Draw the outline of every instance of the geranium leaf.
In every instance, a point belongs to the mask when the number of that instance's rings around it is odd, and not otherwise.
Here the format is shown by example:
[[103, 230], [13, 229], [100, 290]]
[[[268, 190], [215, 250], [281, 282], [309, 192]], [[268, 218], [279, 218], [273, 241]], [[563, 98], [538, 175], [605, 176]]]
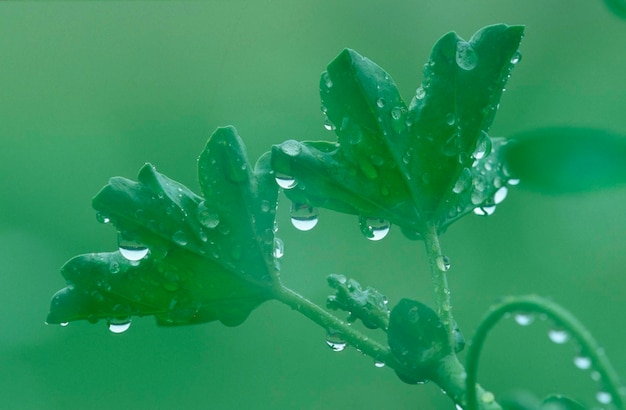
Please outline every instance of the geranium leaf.
[[113, 178], [92, 201], [101, 218], [116, 226], [120, 233], [120, 252], [83, 255], [70, 260], [61, 271], [69, 285], [53, 297], [48, 323], [58, 323], [84, 319], [93, 321], [139, 315], [154, 315], [160, 325], [179, 325], [219, 320], [228, 325], [236, 325], [242, 322], [255, 307], [271, 297], [271, 288], [277, 279], [278, 266], [273, 256], [275, 215], [277, 191], [269, 166], [269, 155], [264, 155], [252, 171], [245, 154], [245, 148], [233, 127], [219, 128], [210, 138], [199, 160], [199, 178], [205, 198], [198, 196], [182, 185], [157, 172], [152, 165], [145, 165], [139, 173], [137, 182], [119, 177]]
[[392, 79], [382, 68], [352, 50], [343, 50], [321, 76], [320, 91], [327, 129], [334, 129], [338, 137], [338, 143], [288, 141], [274, 147], [272, 153], [272, 166], [278, 174], [294, 178], [298, 183], [285, 192], [292, 201], [391, 222], [400, 226], [409, 237], [419, 237], [427, 220], [434, 222], [441, 231], [458, 218], [476, 208], [492, 207], [497, 202], [495, 194], [508, 180], [501, 165], [499, 148], [504, 142], [494, 142], [487, 133], [492, 122], [510, 70], [519, 59], [518, 49], [524, 27], [497, 25], [482, 29], [467, 43], [452, 32], [442, 37], [433, 48], [430, 61], [425, 67], [424, 79], [409, 107], [402, 100]]

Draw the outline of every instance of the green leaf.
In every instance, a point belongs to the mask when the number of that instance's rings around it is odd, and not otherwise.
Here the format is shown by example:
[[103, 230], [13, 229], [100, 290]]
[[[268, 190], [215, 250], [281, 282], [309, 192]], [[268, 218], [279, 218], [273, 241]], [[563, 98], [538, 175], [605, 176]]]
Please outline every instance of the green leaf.
[[253, 173], [245, 154], [245, 147], [233, 127], [219, 128], [211, 137], [199, 159], [199, 180], [205, 198], [198, 196], [182, 185], [157, 172], [152, 165], [145, 165], [139, 173], [137, 182], [119, 177], [113, 178], [93, 200], [93, 205], [103, 219], [109, 220], [120, 231], [121, 250], [131, 244], [137, 249], [149, 248], [147, 256], [136, 261], [128, 260], [119, 252], [83, 255], [70, 260], [61, 270], [69, 285], [53, 297], [48, 323], [58, 323], [79, 320], [119, 319], [135, 315], [154, 315], [161, 325], [180, 325], [218, 320], [228, 325], [239, 325], [257, 305], [272, 297], [271, 287], [277, 280], [278, 266], [273, 256], [275, 215], [277, 191], [269, 166], [269, 154], [261, 157]]
[[375, 329], [379, 328], [386, 330], [388, 326], [389, 318], [389, 311], [387, 298], [376, 290], [368, 287], [364, 290], [356, 280], [346, 278], [344, 275], [332, 274], [327, 279], [330, 286], [337, 291], [334, 295], [330, 295], [327, 299], [327, 307], [334, 310], [341, 310], [349, 312], [348, 322], [353, 322], [360, 319], [365, 326], [370, 329]]
[[[511, 69], [519, 59], [517, 49], [523, 34], [523, 27], [498, 25], [483, 28], [467, 43], [454, 33], [446, 34], [433, 48], [430, 61], [425, 67], [424, 80], [411, 103], [407, 108], [390, 76], [376, 64], [352, 50], [345, 50], [329, 64], [327, 71], [322, 74], [320, 90], [327, 128], [334, 128], [338, 138], [338, 143], [287, 141], [272, 148], [272, 166], [278, 174], [295, 178], [298, 184], [285, 192], [293, 202], [323, 207], [368, 218], [383, 219], [399, 225], [409, 237], [415, 237], [424, 231], [425, 221], [434, 221], [441, 232], [454, 221], [477, 207], [493, 206], [495, 192], [508, 181], [500, 165], [499, 148], [502, 142], [493, 142], [487, 134]], [[499, 187], [493, 186], [498, 177]]]
[[508, 144], [504, 155], [507, 167], [513, 175], [521, 180], [523, 186], [545, 193], [552, 194], [583, 192], [623, 185], [626, 181], [626, 137], [606, 130], [589, 128], [553, 127], [527, 131], [510, 137], [514, 142]]
[[542, 401], [541, 405], [540, 410], [584, 410], [585, 408], [583, 405], [565, 396], [559, 395], [551, 395]]
[[451, 349], [446, 330], [437, 314], [427, 306], [417, 301], [406, 299], [402, 299], [393, 309], [390, 316], [388, 331], [388, 342], [393, 355], [411, 372], [407, 374], [397, 374], [406, 383], [423, 383], [432, 378], [436, 371], [440, 361], [445, 357], [451, 354]]

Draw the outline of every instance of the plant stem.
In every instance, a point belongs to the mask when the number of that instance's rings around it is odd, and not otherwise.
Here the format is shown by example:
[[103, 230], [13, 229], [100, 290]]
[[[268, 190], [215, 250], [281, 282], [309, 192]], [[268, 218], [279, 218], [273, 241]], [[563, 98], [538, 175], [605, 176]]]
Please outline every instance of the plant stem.
[[327, 330], [331, 329], [340, 333], [343, 339], [350, 345], [379, 362], [383, 362], [390, 367], [396, 369], [402, 369], [402, 365], [398, 362], [392, 354], [389, 348], [384, 346], [376, 341], [369, 338], [348, 324], [296, 292], [282, 285], [278, 285], [274, 290], [274, 297], [281, 302], [289, 306], [293, 309], [299, 312], [320, 326]]
[[430, 222], [426, 224], [426, 230], [424, 237], [426, 252], [428, 256], [431, 273], [431, 279], [435, 296], [435, 300], [438, 314], [448, 333], [448, 338], [453, 352], [454, 350], [454, 330], [455, 324], [452, 312], [452, 307], [450, 299], [450, 292], [447, 279], [446, 268], [443, 254], [442, 254], [436, 227], [434, 223]]

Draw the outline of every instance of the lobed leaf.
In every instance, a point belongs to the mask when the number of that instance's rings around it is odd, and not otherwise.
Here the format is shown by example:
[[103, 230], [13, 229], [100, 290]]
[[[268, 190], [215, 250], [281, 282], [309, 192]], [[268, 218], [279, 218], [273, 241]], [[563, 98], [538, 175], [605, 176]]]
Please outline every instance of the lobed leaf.
[[[320, 82], [320, 91], [327, 128], [335, 129], [338, 143], [287, 141], [272, 148], [272, 166], [276, 172], [296, 179], [299, 183], [285, 192], [294, 202], [323, 207], [364, 217], [384, 219], [399, 225], [409, 237], [417, 237], [423, 232], [426, 221], [434, 221], [440, 232], [457, 219], [478, 207], [492, 207], [497, 189], [505, 185], [508, 179], [501, 166], [499, 147], [503, 142], [494, 143], [487, 133], [492, 122], [510, 70], [519, 59], [518, 47], [523, 34], [523, 26], [496, 25], [482, 29], [467, 43], [454, 33], [445, 34], [434, 46], [430, 61], [425, 67], [424, 80], [411, 104], [407, 108], [390, 76], [376, 64], [352, 50], [345, 50], [330, 63]], [[493, 184], [498, 178], [499, 186]]]
[[236, 325], [242, 322], [257, 305], [272, 297], [271, 288], [278, 279], [278, 266], [273, 256], [275, 215], [277, 192], [269, 166], [269, 155], [262, 156], [253, 172], [247, 160], [243, 143], [232, 126], [218, 129], [211, 137], [199, 159], [199, 179], [205, 198], [196, 195], [184, 186], [157, 172], [152, 165], [145, 165], [139, 173], [137, 182], [119, 177], [112, 179], [93, 200], [93, 206], [101, 216], [116, 226], [123, 241], [134, 244], [136, 249], [149, 248], [147, 256], [136, 261], [129, 260], [119, 252], [83, 255], [70, 260], [61, 270], [69, 285], [53, 297], [48, 323], [58, 323], [84, 319], [92, 321], [138, 315], [154, 315], [160, 325], [180, 325], [218, 320], [228, 325]]

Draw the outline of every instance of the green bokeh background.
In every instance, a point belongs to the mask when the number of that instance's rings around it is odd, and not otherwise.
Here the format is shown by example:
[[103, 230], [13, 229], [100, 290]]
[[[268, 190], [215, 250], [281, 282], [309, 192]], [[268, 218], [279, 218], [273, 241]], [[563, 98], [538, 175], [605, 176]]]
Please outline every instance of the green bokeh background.
[[[65, 328], [43, 325], [52, 293], [64, 286], [58, 268], [75, 254], [116, 249], [114, 230], [97, 223], [89, 200], [114, 174], [133, 178], [145, 161], [196, 190], [196, 157], [217, 125], [235, 124], [246, 143], [251, 160], [285, 139], [334, 139], [322, 126], [318, 89], [319, 73], [346, 46], [376, 61], [391, 74], [408, 101], [421, 80], [421, 69], [435, 40], [452, 29], [467, 38], [482, 26], [501, 22], [527, 25], [522, 62], [514, 69], [492, 131], [498, 137], [535, 127], [557, 125], [600, 127], [625, 133], [626, 22], [609, 13], [600, 0], [368, 1], [263, 1], [0, 3], [0, 245], [2, 261], [0, 269], [0, 407], [15, 409], [209, 409], [330, 409], [454, 409], [435, 385], [409, 386], [353, 349], [335, 354], [324, 344], [324, 331], [275, 301], [259, 307], [242, 326], [230, 329], [216, 323], [183, 328], [157, 328], [151, 318], [135, 319], [128, 333], [113, 335], [104, 324], [73, 323]], [[490, 218], [467, 217], [456, 224], [441, 239], [452, 264], [450, 279], [456, 318], [468, 338], [487, 307], [503, 295], [537, 293], [552, 298], [574, 312], [595, 334], [620, 373], [626, 375], [625, 320], [626, 301], [625, 188], [594, 193], [552, 197], [524, 190], [522, 183]], [[286, 245], [282, 276], [285, 283], [322, 305], [329, 291], [324, 280], [329, 273], [342, 273], [381, 290], [393, 302], [407, 296], [433, 304], [423, 245], [408, 241], [395, 229], [379, 244], [363, 239], [355, 218], [322, 211], [318, 226], [312, 232], [297, 232], [289, 223], [285, 197], [279, 211], [280, 235]], [[593, 404], [594, 385], [588, 374], [573, 367], [574, 342], [559, 347], [547, 341], [548, 322], [522, 328], [508, 321], [496, 328], [485, 349], [479, 380], [497, 396], [522, 387], [540, 396], [557, 391]]]

